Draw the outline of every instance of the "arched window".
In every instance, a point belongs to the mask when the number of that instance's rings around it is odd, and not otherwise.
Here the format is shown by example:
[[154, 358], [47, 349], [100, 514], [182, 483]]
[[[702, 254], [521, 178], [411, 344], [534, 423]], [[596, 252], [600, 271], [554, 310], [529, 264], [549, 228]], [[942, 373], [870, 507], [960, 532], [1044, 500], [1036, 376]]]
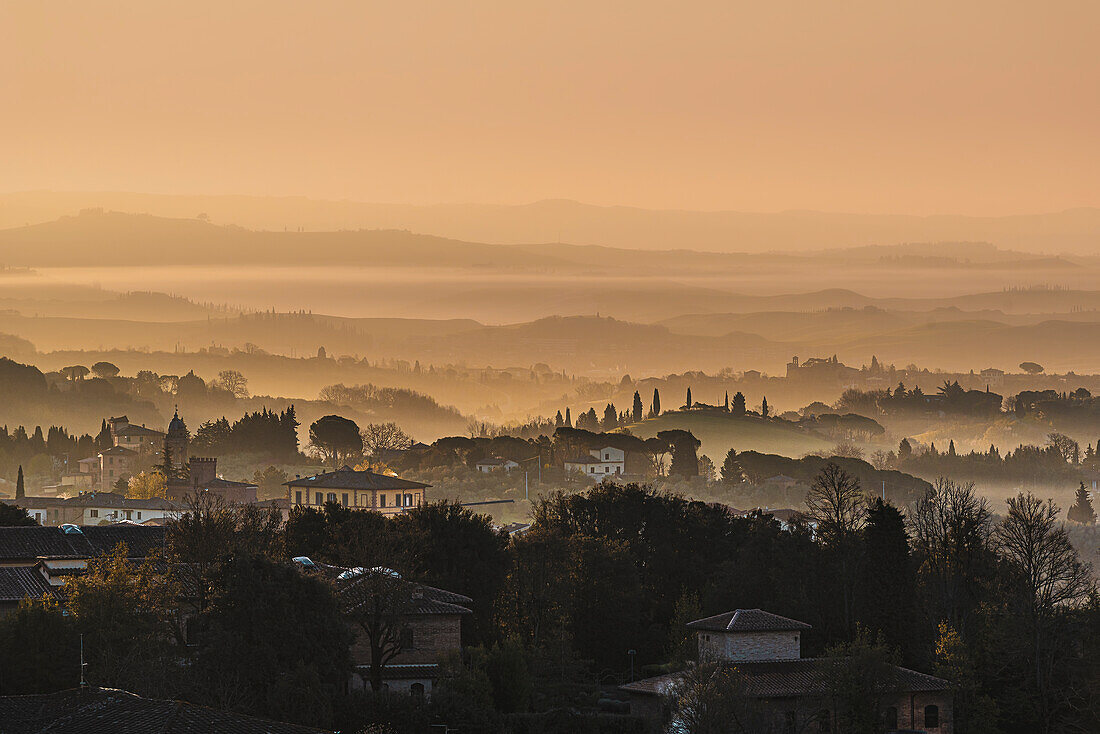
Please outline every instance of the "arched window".
[[422, 683], [416, 682], [418, 683], [413, 683], [410, 687], [410, 694], [414, 697], [420, 699], [424, 697], [425, 692], [425, 688]]
[[886, 731], [895, 731], [898, 727], [898, 711], [896, 707], [890, 706], [885, 710], [884, 717], [884, 727]]
[[930, 704], [925, 707], [924, 712], [924, 728], [938, 728], [940, 725], [940, 716], [939, 709], [937, 705]]

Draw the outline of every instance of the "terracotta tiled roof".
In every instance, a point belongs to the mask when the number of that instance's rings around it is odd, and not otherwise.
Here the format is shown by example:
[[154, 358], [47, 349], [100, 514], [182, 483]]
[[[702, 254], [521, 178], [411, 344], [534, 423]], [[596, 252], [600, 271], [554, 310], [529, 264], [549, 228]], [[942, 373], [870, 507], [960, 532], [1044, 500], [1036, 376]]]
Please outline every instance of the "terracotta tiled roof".
[[[795, 660], [779, 661], [726, 663], [733, 671], [734, 678], [742, 684], [747, 695], [761, 698], [824, 695], [831, 692], [831, 683], [837, 676], [837, 667], [847, 662], [842, 658], [804, 658]], [[889, 666], [892, 686], [899, 691], [938, 691], [950, 689], [950, 684], [946, 680], [898, 666]], [[645, 695], [665, 695], [683, 674], [678, 673], [641, 680], [622, 686], [622, 690]]]
[[363, 583], [369, 574], [391, 574], [395, 581], [407, 590], [407, 598], [401, 606], [402, 613], [408, 615], [464, 615], [472, 613], [468, 606], [474, 602], [471, 598], [457, 593], [402, 579], [389, 569], [356, 569], [318, 564], [317, 568], [334, 580], [337, 590], [345, 605], [354, 608], [367, 599], [370, 594], [378, 592], [371, 589], [369, 584]]
[[132, 509], [149, 509], [166, 510], [177, 509], [174, 504], [162, 498], [151, 498], [143, 499], [129, 498], [115, 492], [96, 492], [85, 492], [75, 497], [64, 499], [63, 504], [67, 506], [87, 506]]
[[28, 566], [20, 567], [0, 567], [0, 603], [5, 603], [17, 602], [26, 597], [38, 598], [45, 594], [57, 596], [56, 588], [50, 585], [47, 580], [37, 568]]
[[253, 483], [232, 481], [217, 477], [199, 484], [194, 488], [199, 489], [258, 489], [258, 485]]
[[148, 699], [123, 691], [108, 689], [90, 688], [85, 690], [75, 689], [49, 694], [0, 697], [0, 734], [146, 734], [153, 731], [162, 734], [196, 734], [210, 732], [229, 734], [316, 734], [322, 730], [293, 724], [277, 722], [177, 701]]
[[593, 464], [618, 463], [614, 461], [605, 461], [591, 455], [580, 455], [567, 459], [562, 463], [575, 464]]
[[501, 457], [489, 457], [481, 459], [476, 462], [476, 465], [480, 466], [484, 465], [497, 466], [502, 466], [508, 463], [517, 463]]
[[312, 487], [323, 489], [397, 490], [426, 488], [430, 485], [368, 471], [356, 471], [345, 466], [336, 471], [292, 480], [283, 484], [293, 487]]
[[58, 497], [34, 496], [28, 496], [17, 499], [9, 499], [4, 503], [27, 509], [42, 509], [62, 506], [66, 498]]
[[62, 528], [45, 526], [19, 527], [0, 527], [0, 561], [13, 562], [31, 562], [40, 557], [71, 558], [87, 558], [107, 554], [119, 543], [127, 543], [128, 555], [133, 558], [144, 557], [153, 549], [163, 546], [165, 534], [164, 527], [127, 525], [83, 526], [80, 533], [65, 533]]
[[120, 456], [129, 457], [138, 456], [137, 452], [122, 446], [113, 446], [100, 452], [101, 455], [108, 456]]
[[115, 431], [115, 435], [136, 435], [163, 437], [167, 434], [163, 432], [137, 425], [130, 424]]
[[740, 609], [691, 622], [686, 626], [690, 629], [723, 632], [747, 632], [809, 630], [811, 626], [805, 623], [777, 615], [758, 609]]

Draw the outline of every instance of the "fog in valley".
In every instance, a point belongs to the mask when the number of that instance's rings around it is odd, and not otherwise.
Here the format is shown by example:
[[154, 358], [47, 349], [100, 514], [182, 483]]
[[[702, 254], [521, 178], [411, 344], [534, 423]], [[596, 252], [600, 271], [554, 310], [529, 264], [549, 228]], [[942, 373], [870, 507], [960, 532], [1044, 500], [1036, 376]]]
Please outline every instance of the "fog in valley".
[[[709, 239], [697, 250], [686, 236], [628, 246], [562, 242], [492, 243], [452, 239], [453, 227], [422, 231], [370, 228], [288, 231], [244, 227], [225, 209], [216, 225], [205, 212], [185, 218], [85, 207], [53, 219], [0, 230], [0, 330], [5, 356], [50, 374], [48, 398], [10, 403], [4, 417], [10, 427], [54, 424], [92, 435], [107, 414], [126, 413], [159, 427], [178, 406], [196, 428], [204, 421], [296, 405], [302, 426], [335, 409], [363, 423], [392, 423], [425, 444], [454, 435], [552, 436], [559, 411], [575, 419], [594, 409], [603, 429], [605, 408], [615, 405], [614, 428], [645, 438], [670, 429], [690, 430], [701, 442], [700, 452], [718, 464], [731, 449], [795, 458], [840, 451], [890, 469], [902, 438], [926, 451], [1008, 453], [1023, 445], [1047, 446], [1050, 434], [1065, 434], [1083, 448], [1100, 439], [1099, 410], [1088, 399], [1068, 401], [1065, 415], [1016, 397], [1048, 389], [1055, 400], [1100, 389], [1100, 256], [1054, 249], [1018, 250], [998, 241], [965, 241], [974, 224], [939, 230], [948, 240], [916, 241], [928, 222], [898, 217], [897, 242], [854, 233], [851, 246], [791, 247], [789, 238], [743, 238], [730, 231], [720, 252]], [[980, 477], [982, 491], [1002, 497], [1032, 483], [1066, 503], [1077, 482], [1004, 474]], [[102, 362], [118, 367], [118, 377], [67, 379], [65, 368]], [[825, 415], [861, 415], [874, 430], [820, 425]], [[1065, 232], [1065, 221], [1090, 222], [1090, 214], [1045, 217], [1048, 232]], [[616, 212], [616, 219], [642, 230], [654, 211]], [[739, 392], [749, 403], [743, 417], [717, 407]], [[929, 481], [946, 468], [930, 459], [909, 472]], [[191, 372], [208, 387], [189, 396], [175, 384]], [[236, 395], [217, 388], [225, 373], [239, 374], [243, 385]], [[162, 210], [195, 203], [161, 196], [152, 201]], [[898, 386], [929, 397], [889, 402]], [[617, 417], [631, 411], [635, 392], [645, 398], [643, 416]], [[97, 202], [39, 194], [54, 206]], [[654, 390], [663, 396], [663, 415], [649, 416]], [[1075, 236], [1100, 239], [1100, 228], [1087, 225]], [[836, 231], [824, 229], [823, 244], [837, 245]], [[259, 207], [256, 199], [240, 216], [247, 223]], [[967, 391], [995, 394], [973, 405]], [[952, 384], [963, 393], [957, 405], [950, 404]]]
[[0, 55], [0, 517], [0, 732], [352, 734], [1082, 734], [1100, 732], [1100, 69], [1096, 0], [923, 2], [533, 1], [192, 0], [187, 3], [3, 3]]

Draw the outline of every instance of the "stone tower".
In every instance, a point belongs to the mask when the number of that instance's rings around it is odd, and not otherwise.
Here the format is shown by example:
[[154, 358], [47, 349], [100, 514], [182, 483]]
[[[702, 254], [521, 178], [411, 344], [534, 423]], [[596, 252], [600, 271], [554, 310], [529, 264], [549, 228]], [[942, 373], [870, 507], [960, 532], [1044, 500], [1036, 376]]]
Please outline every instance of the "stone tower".
[[185, 422], [179, 417], [177, 408], [173, 418], [169, 424], [166, 439], [166, 444], [170, 452], [170, 457], [174, 467], [181, 469], [187, 465], [188, 459], [189, 434]]

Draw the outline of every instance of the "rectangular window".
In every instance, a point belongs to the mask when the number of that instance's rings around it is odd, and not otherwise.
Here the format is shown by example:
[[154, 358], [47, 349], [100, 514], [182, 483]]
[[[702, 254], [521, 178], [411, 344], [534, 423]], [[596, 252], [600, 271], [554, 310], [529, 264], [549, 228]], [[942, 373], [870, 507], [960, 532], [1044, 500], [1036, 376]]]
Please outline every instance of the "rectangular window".
[[323, 497], [323, 493], [317, 492], [315, 495], [316, 504], [320, 506], [324, 504]]
[[379, 506], [382, 507], [386, 507], [386, 495], [383, 493], [379, 495]]
[[302, 504], [302, 493], [299, 489], [295, 494], [295, 502], [298, 506]]
[[342, 503], [345, 508], [349, 505], [349, 497], [348, 493], [343, 493], [342, 496]]
[[141, 512], [142, 511], [137, 511], [137, 519], [140, 520], [142, 519]]
[[93, 518], [98, 518], [98, 509], [91, 509], [89, 512], [89, 516]]

